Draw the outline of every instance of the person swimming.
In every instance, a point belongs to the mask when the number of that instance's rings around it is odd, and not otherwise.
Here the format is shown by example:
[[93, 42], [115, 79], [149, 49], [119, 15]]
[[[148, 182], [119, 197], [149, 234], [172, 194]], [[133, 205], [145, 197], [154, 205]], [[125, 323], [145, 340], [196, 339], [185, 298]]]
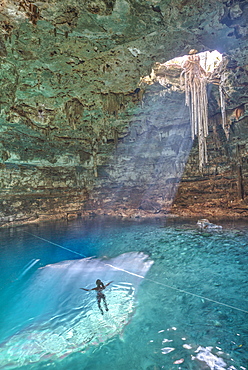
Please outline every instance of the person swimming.
[[91, 289], [81, 288], [79, 288], [86, 291], [90, 291], [95, 290], [97, 291], [97, 301], [99, 309], [102, 315], [104, 314], [103, 310], [101, 306], [101, 301], [102, 299], [106, 310], [107, 312], [108, 310], [108, 309], [105, 295], [102, 292], [106, 287], [112, 283], [112, 281], [111, 281], [105, 285], [103, 283], [100, 279], [97, 279], [96, 282], [96, 287]]

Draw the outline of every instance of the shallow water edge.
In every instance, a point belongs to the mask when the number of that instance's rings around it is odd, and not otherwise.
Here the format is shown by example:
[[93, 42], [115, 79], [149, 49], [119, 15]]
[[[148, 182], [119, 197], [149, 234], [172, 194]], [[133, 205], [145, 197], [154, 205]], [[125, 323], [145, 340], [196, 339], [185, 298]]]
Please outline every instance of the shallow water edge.
[[160, 220], [171, 223], [197, 223], [198, 220], [204, 218], [215, 224], [222, 223], [245, 223], [248, 219], [246, 214], [241, 215], [234, 212], [218, 212], [214, 215], [210, 212], [206, 214], [206, 211], [202, 214], [198, 211], [194, 213], [185, 211], [176, 213], [162, 211], [160, 212], [155, 212], [132, 209], [123, 211], [123, 210], [107, 212], [107, 213], [102, 210], [83, 211], [77, 210], [65, 212], [60, 212], [51, 214], [37, 215], [33, 215], [29, 217], [19, 219], [14, 216], [10, 216], [0, 220], [0, 228], [6, 228], [31, 224], [37, 224], [50, 221], [53, 222], [57, 220], [63, 221], [65, 220], [69, 222], [76, 219], [80, 219], [85, 220], [97, 218], [119, 220]]

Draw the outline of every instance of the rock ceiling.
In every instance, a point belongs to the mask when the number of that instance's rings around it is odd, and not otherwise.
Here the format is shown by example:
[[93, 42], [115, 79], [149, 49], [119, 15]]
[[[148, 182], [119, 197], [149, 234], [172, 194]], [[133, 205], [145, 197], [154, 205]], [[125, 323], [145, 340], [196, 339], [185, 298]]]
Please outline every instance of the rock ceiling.
[[[67, 216], [90, 212], [111, 213], [138, 217], [144, 214], [166, 214], [170, 211], [181, 215], [246, 216], [247, 172], [247, 119], [248, 87], [247, 38], [248, 1], [222, 0], [147, 0], [57, 1], [1, 0], [0, 5], [0, 17], [2, 32], [0, 39], [1, 74], [0, 157], [1, 184], [0, 217], [3, 224], [19, 221], [43, 219], [50, 215]], [[200, 52], [219, 50], [226, 62], [221, 74], [224, 91], [229, 135], [228, 139], [221, 127], [221, 105], [216, 84], [208, 84], [209, 135], [207, 141], [209, 159], [203, 171], [199, 171], [197, 143], [191, 141], [189, 111], [185, 104], [184, 91], [177, 91], [178, 74], [170, 68], [168, 85], [164, 86], [157, 81], [149, 85], [142, 83], [142, 79], [153, 71], [158, 78], [159, 67], [171, 59], [188, 54], [192, 48]]]

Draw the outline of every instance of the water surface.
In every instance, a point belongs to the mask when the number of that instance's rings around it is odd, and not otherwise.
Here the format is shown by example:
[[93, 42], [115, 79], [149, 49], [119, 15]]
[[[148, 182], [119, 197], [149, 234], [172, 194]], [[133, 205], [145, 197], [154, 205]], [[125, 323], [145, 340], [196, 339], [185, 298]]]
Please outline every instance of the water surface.
[[[0, 319], [2, 324], [0, 328], [1, 356], [0, 369], [83, 369], [105, 370], [198, 369], [248, 369], [248, 345], [247, 231], [245, 223], [222, 223], [223, 229], [217, 232], [203, 232], [198, 229], [195, 221], [161, 221], [119, 220], [97, 218], [90, 220], [77, 220], [69, 222], [55, 222], [0, 230], [1, 259], [0, 268], [1, 298]], [[42, 299], [34, 293], [42, 280], [42, 290], [46, 289], [45, 279], [36, 281], [40, 271], [49, 271], [67, 262], [71, 266], [86, 257], [116, 261], [123, 253], [143, 252], [153, 262], [147, 274], [140, 272], [144, 279], [136, 277], [134, 282], [129, 272], [132, 266], [131, 260], [126, 264], [127, 272], [117, 271], [113, 283], [105, 292], [109, 310], [102, 316], [97, 306], [94, 294], [85, 296], [81, 290], [79, 295], [78, 285], [83, 284], [80, 274], [74, 277], [73, 284], [68, 284], [73, 275], [62, 274], [63, 294], [76, 294], [70, 301], [63, 298], [62, 313], [55, 321], [52, 302], [58, 295], [59, 280], [52, 289], [51, 281], [56, 282], [54, 277], [47, 278], [48, 295]], [[41, 333], [49, 339], [54, 355], [40, 358], [30, 352], [30, 360], [27, 364], [29, 347], [38, 343]], [[90, 332], [97, 340], [86, 338], [87, 346], [76, 340], [79, 336]], [[92, 271], [87, 274], [87, 287], [94, 287], [95, 276]], [[137, 274], [141, 266], [133, 256], [133, 271]], [[108, 277], [109, 268], [106, 264], [98, 278]], [[26, 355], [21, 356], [19, 350], [26, 346]], [[65, 325], [67, 330], [59, 332], [60, 325]], [[44, 318], [49, 311], [49, 320]]]

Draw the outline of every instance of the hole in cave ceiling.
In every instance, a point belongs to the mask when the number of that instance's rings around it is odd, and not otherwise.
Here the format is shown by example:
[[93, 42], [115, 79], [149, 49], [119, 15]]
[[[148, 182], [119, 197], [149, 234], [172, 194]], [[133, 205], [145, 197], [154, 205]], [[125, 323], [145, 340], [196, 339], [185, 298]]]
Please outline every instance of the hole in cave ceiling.
[[169, 90], [180, 90], [185, 92], [185, 104], [189, 107], [190, 115], [192, 138], [198, 137], [199, 158], [199, 165], [200, 171], [208, 162], [206, 137], [208, 136], [208, 106], [207, 85], [211, 83], [219, 86], [220, 101], [220, 105], [222, 117], [222, 126], [228, 138], [229, 130], [226, 121], [225, 101], [222, 69], [223, 71], [223, 56], [217, 50], [198, 53], [194, 48], [188, 54], [181, 57], [177, 57], [164, 63], [156, 63], [152, 70], [151, 75], [141, 78], [141, 83], [151, 85], [157, 82]]

